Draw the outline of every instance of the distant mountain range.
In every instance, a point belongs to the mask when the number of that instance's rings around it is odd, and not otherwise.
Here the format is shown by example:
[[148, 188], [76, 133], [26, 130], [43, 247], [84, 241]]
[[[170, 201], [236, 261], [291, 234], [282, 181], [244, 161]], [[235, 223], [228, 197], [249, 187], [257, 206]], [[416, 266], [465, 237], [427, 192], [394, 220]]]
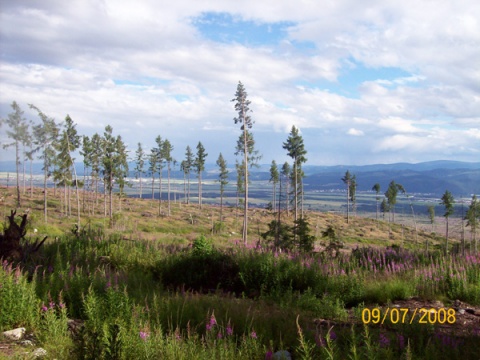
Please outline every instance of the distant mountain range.
[[[441, 161], [442, 160], [412, 164], [408, 163], [381, 164], [357, 166], [338, 165], [334, 166], [320, 166], [308, 165], [304, 166], [305, 177], [304, 186], [307, 191], [343, 189], [345, 186], [341, 180], [347, 170], [357, 177], [357, 191], [369, 191], [375, 183], [379, 183], [383, 193], [391, 180], [403, 185], [408, 193], [415, 193], [430, 194], [434, 196], [441, 196], [447, 189], [455, 196], [469, 196], [474, 193], [480, 194], [480, 162]], [[253, 169], [251, 175], [252, 181], [259, 180], [268, 181], [270, 177], [269, 170], [270, 165], [263, 165], [257, 169]], [[213, 164], [206, 164], [204, 179], [216, 179], [218, 175], [218, 167]], [[11, 161], [0, 161], [0, 172], [15, 173], [15, 163]], [[33, 170], [34, 174], [41, 174], [42, 163], [33, 163]], [[179, 170], [172, 172], [172, 177], [183, 178], [183, 174]], [[79, 176], [83, 176], [83, 167], [79, 164], [76, 169]], [[230, 168], [231, 181], [235, 181], [236, 171]], [[131, 163], [129, 168], [133, 169], [135, 165]], [[195, 174], [191, 174], [191, 178], [195, 179]], [[134, 176], [132, 171], [130, 176]], [[29, 168], [27, 164], [27, 173]]]
[[[347, 166], [343, 165], [331, 166], [304, 166], [305, 177], [304, 184], [306, 191], [343, 189], [346, 187], [341, 180], [347, 170], [356, 176], [357, 182], [357, 191], [370, 191], [375, 183], [379, 183], [383, 192], [387, 189], [388, 185], [392, 180], [403, 185], [407, 192], [411, 194], [416, 193], [428, 194], [439, 197], [447, 190], [458, 196], [469, 196], [473, 194], [480, 194], [480, 162], [472, 163], [456, 161], [433, 161], [413, 164], [409, 163], [381, 164], [357, 166]], [[269, 166], [264, 166], [252, 176], [257, 180], [270, 180]]]

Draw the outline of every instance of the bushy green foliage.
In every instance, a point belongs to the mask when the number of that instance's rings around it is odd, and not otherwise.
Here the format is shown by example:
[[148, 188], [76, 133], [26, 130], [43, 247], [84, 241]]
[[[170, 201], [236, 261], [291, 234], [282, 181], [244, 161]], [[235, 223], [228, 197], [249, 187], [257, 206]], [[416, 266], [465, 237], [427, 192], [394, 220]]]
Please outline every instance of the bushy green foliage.
[[0, 265], [0, 330], [7, 330], [11, 328], [22, 326], [31, 328], [37, 326], [39, 322], [39, 316], [40, 303], [35, 292], [35, 284], [28, 281], [27, 277], [19, 266], [15, 267], [5, 261]]
[[201, 236], [194, 240], [193, 244], [192, 245], [192, 251], [194, 255], [198, 255], [199, 256], [212, 254], [213, 250], [213, 246], [211, 242], [212, 241], [207, 240], [205, 236], [201, 235]]
[[294, 222], [294, 232], [296, 236], [297, 240], [297, 244], [299, 251], [304, 252], [302, 253], [307, 253], [311, 252], [314, 248], [315, 236], [310, 235], [311, 231], [309, 224], [306, 217], [301, 217]]
[[283, 222], [276, 220], [272, 220], [268, 225], [268, 230], [261, 234], [262, 238], [266, 240], [273, 245], [272, 247], [278, 250], [292, 250], [294, 245], [292, 241], [292, 228], [287, 224]]

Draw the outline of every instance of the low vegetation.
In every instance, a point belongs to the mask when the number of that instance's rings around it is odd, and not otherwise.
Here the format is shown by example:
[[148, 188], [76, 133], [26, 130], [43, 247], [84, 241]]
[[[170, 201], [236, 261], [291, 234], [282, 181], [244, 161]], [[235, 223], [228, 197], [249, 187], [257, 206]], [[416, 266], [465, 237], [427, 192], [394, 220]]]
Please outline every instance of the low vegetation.
[[[110, 220], [93, 214], [79, 230], [74, 227], [76, 221], [52, 212], [49, 226], [39, 227], [43, 222], [34, 201], [39, 192], [30, 202], [27, 243], [49, 235], [44, 245], [21, 262], [3, 261], [0, 270], [0, 331], [22, 326], [27, 328], [52, 359], [158, 359], [266, 359], [278, 350], [288, 350], [294, 359], [407, 359], [478, 358], [479, 327], [464, 328], [461, 332], [440, 326], [415, 322], [402, 324], [363, 325], [362, 311], [414, 298], [424, 302], [441, 300], [448, 309], [455, 300], [475, 306], [480, 306], [480, 254], [450, 250], [445, 256], [441, 247], [443, 240], [427, 233], [418, 233], [416, 239], [412, 229], [382, 222], [352, 217], [347, 227], [345, 218], [338, 215], [308, 213], [311, 234], [316, 236], [313, 251], [299, 251], [297, 246], [282, 252], [271, 239], [263, 238], [274, 216], [266, 210], [250, 209], [250, 243], [245, 247], [238, 232], [242, 222], [231, 208], [223, 208], [223, 226], [214, 231], [219, 209], [204, 205], [202, 210], [193, 205], [173, 204], [170, 217], [158, 217], [150, 202], [137, 199], [124, 199], [123, 210]], [[14, 192], [3, 188], [5, 195], [4, 212], [12, 206]], [[293, 219], [285, 217], [281, 220], [293, 228]], [[332, 243], [337, 251], [326, 251]], [[424, 250], [427, 239], [430, 244], [429, 251]], [[80, 325], [72, 328], [72, 320]], [[16, 356], [22, 358], [22, 348]]]

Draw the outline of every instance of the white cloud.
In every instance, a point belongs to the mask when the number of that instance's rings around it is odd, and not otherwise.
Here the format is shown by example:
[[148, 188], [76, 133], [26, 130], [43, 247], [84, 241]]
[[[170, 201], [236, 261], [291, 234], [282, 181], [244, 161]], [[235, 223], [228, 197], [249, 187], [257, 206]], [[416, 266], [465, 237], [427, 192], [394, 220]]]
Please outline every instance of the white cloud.
[[356, 129], [354, 128], [350, 128], [347, 132], [348, 135], [357, 136], [363, 136], [365, 135], [363, 131], [361, 130]]
[[[102, 132], [105, 125], [110, 124], [133, 145], [139, 141], [151, 143], [157, 134], [171, 138], [179, 150], [203, 137], [212, 139], [218, 148], [236, 137], [232, 99], [239, 79], [245, 84], [251, 98], [255, 129], [265, 138], [286, 135], [295, 123], [306, 135], [315, 134], [316, 140], [311, 142], [311, 153], [326, 153], [336, 143], [352, 142], [352, 146], [335, 149], [338, 158], [361, 162], [367, 155], [372, 162], [387, 158], [395, 159], [399, 150], [404, 151], [408, 159], [419, 161], [445, 157], [471, 160], [479, 151], [480, 71], [474, 60], [480, 57], [480, 4], [472, 0], [432, 2], [357, 1], [345, 0], [330, 2], [253, 1], [194, 1], [180, 0], [166, 5], [154, 0], [128, 1], [59, 0], [11, 2], [1, 0], [0, 21], [0, 109], [2, 116], [9, 112], [8, 104], [15, 100], [24, 106], [32, 102], [50, 115], [62, 120], [68, 112], [79, 125], [79, 131]], [[277, 44], [251, 45], [236, 43], [216, 43], [195, 27], [195, 19], [208, 12], [226, 12], [238, 22], [246, 20], [262, 23], [288, 22], [287, 35]], [[354, 65], [370, 70], [392, 67], [402, 70], [402, 75], [359, 79], [347, 78]], [[282, 157], [281, 138], [276, 154]], [[438, 146], [439, 142], [448, 140], [448, 146]], [[222, 149], [224, 154], [233, 153], [233, 149]]]

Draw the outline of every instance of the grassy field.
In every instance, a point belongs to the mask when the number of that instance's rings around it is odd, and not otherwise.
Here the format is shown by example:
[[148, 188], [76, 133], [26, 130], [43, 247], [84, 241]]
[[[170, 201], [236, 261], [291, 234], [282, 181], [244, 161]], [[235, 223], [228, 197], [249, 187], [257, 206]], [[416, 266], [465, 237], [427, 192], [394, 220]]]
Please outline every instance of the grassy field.
[[[477, 311], [480, 304], [480, 254], [456, 252], [460, 239], [452, 240], [449, 254], [445, 257], [441, 247], [444, 242], [441, 234], [361, 216], [352, 216], [348, 224], [344, 215], [335, 211], [325, 212], [305, 211], [313, 233], [317, 238], [313, 253], [277, 252], [260, 236], [276, 214], [261, 208], [252, 208], [249, 212], [249, 242], [246, 248], [241, 243], [242, 212], [230, 207], [223, 209], [223, 224], [219, 229], [220, 207], [208, 205], [172, 203], [169, 216], [166, 201], [115, 197], [113, 217], [104, 218], [103, 196], [93, 212], [92, 205], [96, 203], [90, 193], [85, 195], [85, 212], [81, 210], [81, 231], [74, 234], [72, 230], [77, 221], [75, 194], [71, 194], [72, 205], [71, 214], [64, 214], [61, 189], [49, 189], [49, 222], [43, 221], [41, 189], [34, 189], [32, 199], [27, 188], [20, 212], [28, 211], [30, 221], [27, 241], [48, 235], [49, 239], [39, 252], [20, 263], [4, 261], [0, 270], [0, 331], [23, 325], [48, 352], [47, 358], [55, 359], [213, 359], [266, 359], [278, 350], [288, 350], [295, 359], [477, 359], [480, 337], [480, 316], [457, 313], [453, 308], [454, 300]], [[321, 235], [330, 225], [344, 245], [337, 255], [325, 251], [330, 242]], [[7, 215], [14, 206], [14, 188], [0, 189], [2, 215]], [[439, 317], [422, 324], [413, 311], [422, 308], [435, 309]], [[5, 358], [24, 358], [25, 349], [5, 341]], [[397, 307], [409, 310], [402, 322], [390, 316], [384, 322], [378, 317]], [[284, 213], [281, 220], [291, 224], [293, 215]], [[81, 330], [72, 330], [70, 319], [75, 319]], [[396, 220], [407, 221], [408, 215], [399, 214]], [[429, 253], [424, 250], [428, 241]]]

